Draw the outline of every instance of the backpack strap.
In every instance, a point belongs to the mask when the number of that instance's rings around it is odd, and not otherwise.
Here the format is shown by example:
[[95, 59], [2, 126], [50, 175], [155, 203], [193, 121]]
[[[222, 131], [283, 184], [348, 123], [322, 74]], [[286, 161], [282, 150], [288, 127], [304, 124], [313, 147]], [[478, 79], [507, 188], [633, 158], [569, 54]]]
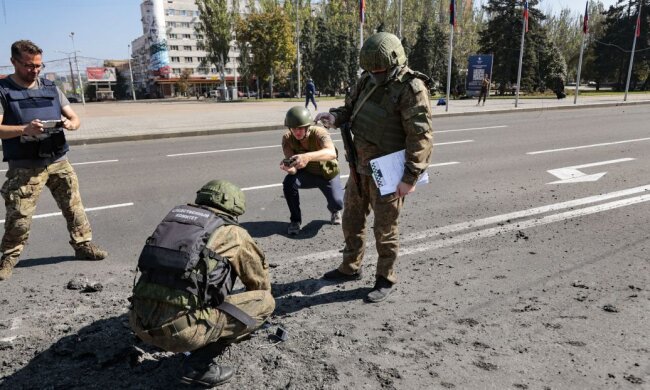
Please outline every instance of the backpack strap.
[[218, 306], [216, 308], [228, 314], [246, 326], [246, 331], [252, 330], [256, 326], [256, 321], [252, 317], [236, 306], [230, 303], [224, 301]]

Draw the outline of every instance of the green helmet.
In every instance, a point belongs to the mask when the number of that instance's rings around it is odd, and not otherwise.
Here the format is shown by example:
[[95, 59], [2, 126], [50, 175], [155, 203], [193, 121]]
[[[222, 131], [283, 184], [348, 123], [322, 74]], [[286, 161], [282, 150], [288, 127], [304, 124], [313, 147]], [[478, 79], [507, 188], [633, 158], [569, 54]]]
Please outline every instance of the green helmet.
[[195, 204], [216, 208], [235, 216], [243, 215], [245, 211], [245, 196], [239, 187], [225, 180], [212, 180], [201, 187], [197, 194]]
[[384, 69], [388, 70], [396, 66], [405, 64], [407, 59], [404, 49], [398, 37], [392, 34], [385, 32], [380, 32], [369, 37], [364, 43], [361, 49], [359, 62], [362, 69], [369, 71]]
[[307, 108], [300, 106], [295, 106], [287, 111], [284, 124], [290, 128], [296, 128], [310, 125], [312, 122], [311, 114], [309, 112]]

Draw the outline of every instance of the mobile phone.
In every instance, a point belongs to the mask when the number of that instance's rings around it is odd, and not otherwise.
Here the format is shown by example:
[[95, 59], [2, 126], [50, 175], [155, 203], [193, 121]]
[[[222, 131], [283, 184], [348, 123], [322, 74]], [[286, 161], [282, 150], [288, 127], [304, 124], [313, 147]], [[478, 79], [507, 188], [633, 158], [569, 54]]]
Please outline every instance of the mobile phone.
[[52, 128], [56, 128], [63, 127], [63, 121], [57, 120], [44, 120], [46, 121], [41, 121], [43, 128], [47, 129]]
[[285, 160], [284, 158], [282, 162], [284, 166], [289, 167], [290, 167], [295, 160], [291, 158], [286, 158]]

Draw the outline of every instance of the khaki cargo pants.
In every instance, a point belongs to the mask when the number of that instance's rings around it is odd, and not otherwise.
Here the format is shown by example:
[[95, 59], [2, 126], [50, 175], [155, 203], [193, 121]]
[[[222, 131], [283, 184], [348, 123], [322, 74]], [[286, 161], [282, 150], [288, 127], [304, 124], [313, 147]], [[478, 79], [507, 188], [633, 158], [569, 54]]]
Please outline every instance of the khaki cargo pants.
[[141, 322], [136, 314], [137, 308], [129, 312], [129, 319], [131, 327], [139, 338], [146, 343], [156, 346], [166, 351], [175, 352], [186, 352], [196, 350], [217, 341], [226, 345], [238, 341], [262, 325], [275, 309], [275, 301], [270, 292], [265, 290], [255, 290], [232, 295], [225, 298], [227, 302], [234, 305], [254, 319], [255, 323], [254, 327], [247, 329], [245, 325], [230, 315], [215, 309], [204, 310], [200, 313], [194, 312], [183, 314], [188, 320], [189, 326], [179, 331], [165, 324], [160, 328], [149, 330], [144, 329]]
[[70, 235], [70, 243], [73, 247], [92, 239], [92, 232], [80, 197], [78, 179], [75, 172], [69, 162], [66, 160], [50, 164], [46, 167], [36, 168], [17, 168], [9, 169], [6, 174], [6, 180], [0, 191], [4, 199], [6, 208], [5, 229], [0, 247], [0, 251], [6, 256], [19, 257], [29, 236], [32, 218], [35, 211], [37, 202], [44, 187], [47, 186], [50, 190], [67, 223], [67, 227]]
[[345, 242], [345, 247], [343, 251], [343, 261], [338, 270], [349, 275], [358, 272], [361, 266], [365, 250], [366, 228], [366, 220], [371, 210], [374, 212], [374, 232], [378, 257], [377, 263], [376, 276], [382, 276], [394, 284], [397, 280], [394, 269], [398, 254], [399, 244], [398, 217], [404, 201], [404, 197], [398, 197], [394, 194], [381, 197], [372, 176], [359, 175], [361, 180], [361, 194], [352, 176], [346, 186], [342, 222], [342, 226]]

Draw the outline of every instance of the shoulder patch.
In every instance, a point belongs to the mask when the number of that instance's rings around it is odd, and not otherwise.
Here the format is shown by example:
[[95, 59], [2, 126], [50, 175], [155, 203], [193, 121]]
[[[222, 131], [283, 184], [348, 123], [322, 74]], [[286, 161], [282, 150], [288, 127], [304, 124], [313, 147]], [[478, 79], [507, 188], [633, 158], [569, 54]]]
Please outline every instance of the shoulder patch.
[[409, 79], [409, 84], [412, 90], [415, 94], [426, 90], [426, 86], [424, 82], [419, 78], [415, 77], [410, 80]]

